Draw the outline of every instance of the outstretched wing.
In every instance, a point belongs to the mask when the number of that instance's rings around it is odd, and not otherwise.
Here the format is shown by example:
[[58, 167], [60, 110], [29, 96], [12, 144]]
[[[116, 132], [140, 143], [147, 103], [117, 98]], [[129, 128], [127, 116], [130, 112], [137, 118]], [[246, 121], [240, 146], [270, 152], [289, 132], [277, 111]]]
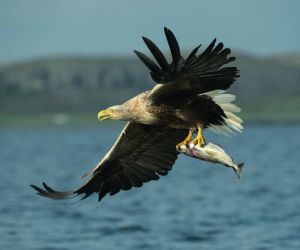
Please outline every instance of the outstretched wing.
[[122, 190], [128, 190], [134, 187], [141, 187], [146, 182], [159, 179], [159, 175], [166, 175], [173, 165], [177, 158], [176, 144], [183, 140], [187, 132], [186, 130], [181, 130], [165, 127], [152, 126], [129, 122], [124, 128], [120, 134], [114, 145], [91, 173], [89, 174], [90, 178], [84, 185], [74, 191], [64, 192], [55, 191], [43, 182], [44, 189], [34, 185], [30, 185], [42, 196], [54, 199], [64, 199], [83, 194], [83, 199], [95, 192], [99, 194], [99, 201], [107, 194], [113, 195]]
[[149, 69], [153, 80], [159, 84], [155, 86], [151, 92], [150, 97], [154, 103], [159, 104], [165, 103], [180, 98], [188, 97], [214, 90], [224, 90], [230, 87], [230, 86], [238, 76], [238, 71], [236, 67], [223, 67], [228, 63], [234, 61], [235, 57], [229, 57], [231, 52], [229, 48], [224, 48], [223, 43], [218, 43], [216, 46], [216, 39], [214, 39], [208, 47], [199, 55], [196, 54], [201, 45], [195, 48], [186, 59], [182, 57], [178, 43], [173, 33], [168, 28], [163, 28], [169, 45], [172, 57], [172, 62], [169, 64], [163, 54], [155, 44], [150, 39], [143, 37], [144, 41], [157, 62], [157, 64], [154, 62], [144, 54], [138, 51], [134, 51], [136, 54]]

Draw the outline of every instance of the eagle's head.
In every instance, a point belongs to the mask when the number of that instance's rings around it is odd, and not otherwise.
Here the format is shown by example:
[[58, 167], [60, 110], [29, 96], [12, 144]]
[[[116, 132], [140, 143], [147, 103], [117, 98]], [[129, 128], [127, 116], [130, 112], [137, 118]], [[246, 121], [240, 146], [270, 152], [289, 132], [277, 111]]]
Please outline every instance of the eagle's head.
[[98, 120], [103, 121], [108, 119], [115, 120], [127, 120], [129, 119], [129, 115], [126, 108], [121, 105], [114, 105], [116, 106], [112, 106], [106, 109], [102, 110], [98, 113]]

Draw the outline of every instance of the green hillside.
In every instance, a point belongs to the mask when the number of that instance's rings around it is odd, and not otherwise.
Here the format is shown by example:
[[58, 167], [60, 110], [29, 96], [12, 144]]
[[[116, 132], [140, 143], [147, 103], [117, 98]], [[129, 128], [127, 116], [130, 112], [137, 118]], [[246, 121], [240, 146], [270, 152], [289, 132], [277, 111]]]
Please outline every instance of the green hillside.
[[294, 53], [296, 54], [279, 55], [271, 56], [266, 58], [266, 60], [277, 63], [282, 65], [293, 66], [300, 67], [300, 54], [298, 53]]
[[[0, 67], [0, 124], [19, 123], [25, 123], [31, 121], [46, 123], [58, 113], [68, 114], [68, 119], [77, 123], [81, 121], [91, 121], [98, 110], [112, 104], [121, 102], [143, 90], [150, 89], [153, 85], [147, 70], [142, 63], [135, 58], [111, 58], [81, 57], [66, 57], [48, 58], [22, 63]], [[287, 59], [292, 57], [270, 57], [262, 59], [242, 54], [236, 54], [237, 60], [234, 64], [239, 67], [241, 76], [229, 92], [237, 94], [237, 101], [243, 108], [242, 116], [247, 120], [262, 121], [274, 120], [291, 121], [300, 120], [300, 66], [295, 59], [291, 60]]]

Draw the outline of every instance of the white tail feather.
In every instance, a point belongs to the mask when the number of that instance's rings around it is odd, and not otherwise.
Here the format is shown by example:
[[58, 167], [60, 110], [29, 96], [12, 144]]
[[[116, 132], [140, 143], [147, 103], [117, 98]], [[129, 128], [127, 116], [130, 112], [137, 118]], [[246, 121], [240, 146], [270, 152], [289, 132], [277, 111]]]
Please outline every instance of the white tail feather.
[[233, 131], [235, 130], [233, 130], [225, 124], [220, 126], [225, 130], [228, 131], [228, 132], [230, 135], [234, 135], [237, 134]]
[[224, 135], [228, 137], [230, 136], [230, 134], [225, 128], [224, 130], [225, 126], [219, 125], [211, 125], [209, 128], [214, 132], [218, 134], [220, 134]]
[[206, 95], [211, 97], [212, 98], [216, 97], [218, 95], [225, 93], [225, 90], [215, 90], [207, 92], [200, 94], [201, 95]]
[[237, 105], [230, 103], [235, 100], [235, 96], [230, 94], [226, 94], [224, 90], [215, 90], [209, 92], [203, 93], [203, 95], [207, 95], [211, 97], [215, 103], [219, 105], [223, 110], [225, 115], [226, 115], [226, 118], [224, 118], [224, 124], [222, 125], [212, 125], [209, 127], [212, 131], [216, 133], [221, 134], [228, 136], [231, 134], [235, 134], [235, 131], [240, 132], [242, 131], [243, 127], [241, 124], [243, 123], [242, 119], [238, 117], [238, 116], [234, 114], [240, 112], [241, 110]]
[[230, 94], [220, 94], [222, 95], [218, 95], [212, 99], [218, 104], [224, 104], [229, 103], [235, 100], [235, 96]]
[[239, 124], [242, 124], [243, 122], [243, 120], [234, 114], [230, 112], [224, 111], [226, 112], [224, 112], [228, 119], [229, 119]]
[[241, 107], [240, 109], [237, 105], [230, 103], [223, 103], [225, 104], [220, 104], [220, 106], [224, 111], [238, 113], [241, 111]]
[[239, 132], [241, 132], [241, 131], [243, 128], [241, 125], [229, 119], [226, 119], [225, 121], [228, 126], [235, 130]]

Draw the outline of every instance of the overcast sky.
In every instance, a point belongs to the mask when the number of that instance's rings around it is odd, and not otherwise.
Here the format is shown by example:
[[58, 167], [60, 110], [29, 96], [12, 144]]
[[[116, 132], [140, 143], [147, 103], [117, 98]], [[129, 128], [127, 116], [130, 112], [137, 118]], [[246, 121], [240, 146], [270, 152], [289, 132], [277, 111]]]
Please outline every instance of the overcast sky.
[[209, 0], [205, 1], [195, 0], [95, 0], [0, 0], [0, 63], [22, 61], [39, 57], [59, 55], [82, 54], [95, 55], [133, 55], [131, 50], [136, 49], [147, 51], [141, 40], [141, 35], [145, 35], [155, 41], [165, 50], [167, 46], [163, 33], [163, 27], [166, 26], [173, 30], [183, 48], [190, 48], [201, 43], [208, 43], [215, 37], [233, 49], [262, 56], [271, 54], [275, 54], [300, 52], [300, 0]]

